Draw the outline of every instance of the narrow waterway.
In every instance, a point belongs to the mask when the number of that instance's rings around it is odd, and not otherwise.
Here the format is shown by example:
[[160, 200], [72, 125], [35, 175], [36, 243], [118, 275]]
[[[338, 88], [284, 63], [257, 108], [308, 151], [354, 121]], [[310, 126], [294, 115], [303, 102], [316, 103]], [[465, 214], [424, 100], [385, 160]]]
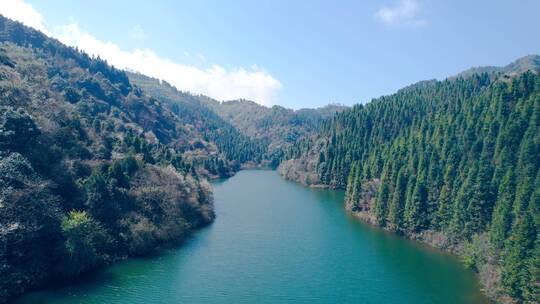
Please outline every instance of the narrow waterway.
[[110, 303], [148, 304], [157, 303], [302, 303], [415, 303], [486, 303], [479, 290], [479, 286], [473, 274], [467, 270], [453, 257], [363, 224], [347, 214], [343, 207], [343, 192], [311, 189], [283, 180], [275, 171], [249, 170], [240, 172], [233, 178], [215, 183], [215, 204], [217, 216], [215, 223], [196, 233], [179, 248], [168, 250], [150, 258], [128, 260], [109, 267], [69, 287], [32, 293], [18, 300], [17, 304], [28, 303]]

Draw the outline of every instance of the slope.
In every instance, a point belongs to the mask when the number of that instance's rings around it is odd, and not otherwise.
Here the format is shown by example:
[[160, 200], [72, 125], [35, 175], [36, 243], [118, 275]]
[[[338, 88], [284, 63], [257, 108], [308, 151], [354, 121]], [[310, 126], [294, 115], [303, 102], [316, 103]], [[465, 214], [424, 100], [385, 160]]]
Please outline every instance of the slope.
[[530, 71], [512, 76], [479, 74], [442, 81], [424, 82], [338, 114], [323, 124], [316, 138], [299, 144], [291, 159], [282, 163], [279, 171], [288, 178], [316, 186], [346, 189], [346, 207], [364, 220], [400, 234], [426, 242], [461, 255], [466, 265], [478, 271], [488, 293], [495, 298], [535, 303], [539, 301], [540, 244], [540, 76]]

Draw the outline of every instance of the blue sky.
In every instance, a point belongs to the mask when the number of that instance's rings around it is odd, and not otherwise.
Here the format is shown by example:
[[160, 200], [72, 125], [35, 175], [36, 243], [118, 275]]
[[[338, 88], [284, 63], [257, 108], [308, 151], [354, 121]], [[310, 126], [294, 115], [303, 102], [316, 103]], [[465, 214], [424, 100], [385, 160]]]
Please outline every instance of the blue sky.
[[501, 0], [451, 1], [433, 0], [335, 1], [112, 1], [74, 1], [52, 0], [44, 1], [28, 0], [21, 6], [22, 0], [3, 0], [6, 4], [0, 4], [0, 12], [39, 28], [62, 41], [98, 54], [121, 68], [132, 68], [167, 80], [181, 89], [207, 94], [218, 99], [249, 98], [264, 104], [279, 104], [290, 108], [316, 107], [335, 102], [346, 104], [364, 103], [375, 97], [392, 93], [404, 86], [421, 80], [448, 77], [472, 66], [489, 65], [504, 65], [521, 56], [540, 53], [540, 17], [540, 0], [505, 1]]

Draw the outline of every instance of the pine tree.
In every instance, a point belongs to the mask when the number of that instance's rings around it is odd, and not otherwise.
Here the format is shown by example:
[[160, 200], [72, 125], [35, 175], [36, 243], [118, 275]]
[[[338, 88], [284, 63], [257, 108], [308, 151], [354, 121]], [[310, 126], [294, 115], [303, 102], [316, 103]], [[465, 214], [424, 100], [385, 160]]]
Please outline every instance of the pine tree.
[[389, 228], [394, 231], [401, 231], [403, 228], [403, 211], [405, 203], [406, 187], [407, 179], [404, 172], [404, 169], [401, 169], [398, 174], [396, 184], [389, 207], [388, 216], [389, 224]]
[[424, 174], [424, 172], [421, 172], [419, 178], [416, 179], [416, 184], [413, 191], [411, 198], [409, 202], [406, 206], [404, 216], [407, 229], [412, 232], [417, 232], [425, 228], [426, 222], [426, 216], [425, 216], [427, 205], [427, 192]]
[[[467, 221], [468, 217], [467, 211], [472, 209], [467, 206], [471, 204], [469, 199], [472, 198], [473, 190], [472, 186], [473, 182], [476, 178], [476, 168], [473, 167], [469, 169], [466, 180], [460, 188], [454, 201], [453, 204], [452, 218], [450, 228], [453, 237], [457, 237], [458, 239], [464, 237], [470, 237], [470, 231], [465, 229], [470, 229], [470, 226]], [[472, 204], [473, 206], [476, 204]]]
[[390, 190], [389, 182], [386, 179], [382, 179], [380, 187], [375, 202], [375, 216], [379, 225], [383, 227], [386, 226], [386, 213], [388, 209], [387, 207]]
[[493, 216], [490, 232], [490, 240], [494, 248], [497, 250], [501, 249], [510, 229], [512, 221], [512, 204], [514, 200], [515, 192], [515, 176], [513, 168], [510, 166], [502, 181], [498, 192], [499, 194]]
[[522, 299], [524, 295], [524, 291], [528, 286], [531, 280], [531, 276], [528, 268], [527, 267], [527, 263], [531, 258], [536, 238], [535, 228], [530, 214], [524, 214], [518, 218], [509, 238], [503, 264], [502, 280], [511, 295], [518, 299]]
[[447, 168], [444, 177], [444, 182], [438, 200], [438, 207], [436, 219], [434, 225], [437, 228], [441, 230], [445, 230], [448, 226], [450, 222], [452, 213], [452, 193], [454, 176], [455, 172], [454, 167], [451, 163]]

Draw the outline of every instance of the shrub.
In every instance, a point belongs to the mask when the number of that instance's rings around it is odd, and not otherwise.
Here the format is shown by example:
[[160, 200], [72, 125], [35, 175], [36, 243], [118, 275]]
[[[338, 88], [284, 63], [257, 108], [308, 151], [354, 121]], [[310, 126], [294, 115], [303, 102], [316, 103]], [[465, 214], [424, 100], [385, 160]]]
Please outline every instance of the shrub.
[[106, 240], [106, 235], [102, 227], [95, 221], [84, 211], [70, 211], [63, 219], [61, 225], [62, 233], [65, 238], [65, 250], [68, 258], [62, 272], [67, 275], [78, 274], [94, 267], [104, 261], [103, 257], [98, 250], [100, 247], [104, 247]]

